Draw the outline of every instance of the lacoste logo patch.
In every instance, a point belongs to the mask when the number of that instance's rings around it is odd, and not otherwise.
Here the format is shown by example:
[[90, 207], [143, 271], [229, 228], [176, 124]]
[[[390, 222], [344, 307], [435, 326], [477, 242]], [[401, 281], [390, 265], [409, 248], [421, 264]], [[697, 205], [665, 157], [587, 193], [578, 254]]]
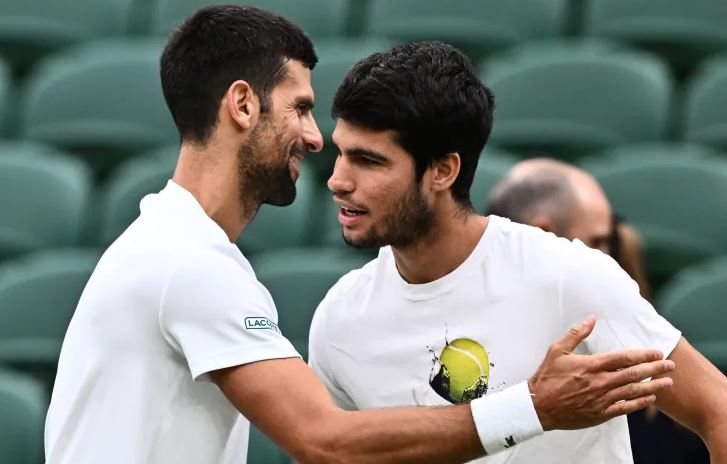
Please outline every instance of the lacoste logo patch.
[[248, 330], [271, 330], [277, 333], [281, 333], [277, 325], [266, 317], [245, 317], [245, 328]]

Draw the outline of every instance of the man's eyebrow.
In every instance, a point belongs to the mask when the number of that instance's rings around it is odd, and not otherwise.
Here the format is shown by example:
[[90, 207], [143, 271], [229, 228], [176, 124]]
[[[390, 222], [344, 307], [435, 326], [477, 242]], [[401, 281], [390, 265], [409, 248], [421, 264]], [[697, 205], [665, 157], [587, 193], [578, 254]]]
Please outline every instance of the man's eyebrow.
[[312, 109], [314, 107], [314, 103], [313, 99], [307, 96], [301, 96], [303, 97], [298, 97], [296, 100], [296, 106], [304, 106], [308, 108], [308, 109]]
[[337, 144], [333, 143], [332, 144], [339, 153], [344, 153], [348, 156], [357, 157], [366, 157], [383, 163], [388, 161], [389, 159], [387, 156], [377, 151], [361, 147], [354, 147], [343, 150], [340, 149]]

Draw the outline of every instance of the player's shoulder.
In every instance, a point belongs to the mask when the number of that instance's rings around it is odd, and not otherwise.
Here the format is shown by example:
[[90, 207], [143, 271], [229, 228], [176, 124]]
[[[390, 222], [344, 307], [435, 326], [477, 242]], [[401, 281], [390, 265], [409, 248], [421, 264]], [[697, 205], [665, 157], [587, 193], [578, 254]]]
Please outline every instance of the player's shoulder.
[[493, 215], [489, 215], [490, 224], [486, 233], [492, 232], [495, 236], [499, 246], [509, 251], [516, 249], [528, 251], [533, 253], [539, 256], [554, 253], [558, 254], [571, 249], [573, 245], [572, 241], [536, 227], [511, 221], [510, 219]]
[[366, 295], [370, 293], [378, 279], [384, 265], [390, 258], [391, 254], [389, 247], [384, 247], [379, 252], [377, 257], [367, 262], [360, 267], [352, 270], [343, 275], [329, 290], [319, 306], [318, 311], [325, 311], [328, 306], [338, 306], [343, 302], [350, 308], [361, 302], [366, 301]]
[[491, 215], [486, 235], [489, 234], [488, 265], [496, 264], [501, 267], [521, 269], [533, 272], [546, 269], [550, 273], [566, 261], [572, 253], [578, 252], [578, 245], [567, 239], [535, 227], [514, 222], [506, 218]]
[[175, 260], [171, 263], [169, 276], [170, 288], [187, 295], [196, 294], [204, 295], [215, 294], [221, 297], [227, 296], [244, 297], [249, 299], [256, 295], [265, 298], [264, 293], [250, 264], [235, 246], [203, 246], [197, 244], [181, 251]]

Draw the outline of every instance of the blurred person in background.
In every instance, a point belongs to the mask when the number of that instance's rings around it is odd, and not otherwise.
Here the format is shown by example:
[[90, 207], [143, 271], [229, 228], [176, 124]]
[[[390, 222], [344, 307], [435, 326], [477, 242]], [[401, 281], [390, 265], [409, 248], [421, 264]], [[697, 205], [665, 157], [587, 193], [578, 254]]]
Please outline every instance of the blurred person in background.
[[[518, 223], [527, 224], [572, 240], [576, 239], [613, 257], [638, 285], [643, 298], [650, 299], [650, 291], [644, 265], [642, 245], [637, 232], [630, 226], [614, 217], [610, 203], [605, 193], [594, 177], [585, 171], [569, 164], [549, 158], [534, 158], [518, 162], [491, 191], [486, 208], [487, 213], [509, 218]], [[708, 452], [698, 438], [651, 406], [645, 410], [636, 412], [628, 416], [632, 448], [636, 464], [678, 463], [705, 464], [709, 462]]]
[[[482, 216], [475, 211], [468, 196], [479, 158], [492, 128], [494, 99], [466, 57], [452, 47], [435, 41], [397, 46], [359, 61], [349, 72], [335, 95], [332, 113], [338, 119], [332, 139], [339, 153], [328, 186], [338, 206], [344, 242], [356, 248], [379, 248], [378, 258], [343, 277], [331, 288], [315, 313], [310, 332], [309, 363], [322, 379], [338, 404], [350, 410], [407, 405], [453, 405], [493, 396], [527, 378], [550, 339], [573, 320], [594, 312], [599, 322], [575, 353], [600, 353], [631, 348], [656, 347], [676, 363], [672, 389], [656, 394], [656, 405], [700, 435], [711, 449], [713, 463], [727, 463], [727, 379], [640, 296], [638, 287], [612, 259], [578, 241], [572, 241], [494, 215]], [[633, 462], [626, 419], [620, 417], [590, 429], [550, 432], [478, 462], [553, 464], [599, 462], [612, 464]], [[598, 228], [589, 229], [590, 244], [606, 247], [611, 229], [608, 207]]]
[[556, 343], [546, 361], [530, 370], [532, 388], [508, 389], [500, 397], [447, 408], [399, 408], [348, 413], [336, 407], [326, 389], [279, 330], [276, 309], [268, 291], [257, 280], [251, 265], [234, 244], [262, 204], [286, 206], [295, 200], [299, 164], [307, 153], [320, 151], [323, 140], [311, 113], [314, 102], [310, 73], [318, 60], [311, 41], [297, 26], [279, 16], [251, 7], [228, 5], [201, 8], [171, 34], [160, 59], [162, 90], [182, 140], [175, 174], [162, 191], [142, 199], [140, 216], [104, 253], [85, 288], [64, 340], [44, 434], [48, 464], [135, 463], [164, 464], [245, 463], [250, 419], [288, 453], [302, 463], [380, 463], [463, 462], [483, 455], [490, 429], [506, 433], [511, 444], [543, 433], [543, 429], [586, 427], [645, 406], [654, 394], [671, 386], [663, 380], [639, 381], [674, 369], [656, 350], [636, 350], [595, 357], [566, 355], [593, 329], [593, 319], [574, 327]]
[[650, 299], [650, 290], [644, 266], [640, 237], [632, 227], [614, 217], [611, 205], [601, 187], [591, 175], [576, 167], [557, 160], [546, 158], [534, 158], [518, 162], [492, 190], [487, 202], [486, 213], [508, 218], [516, 222], [533, 226], [571, 240], [578, 239], [588, 246], [599, 250], [613, 257], [638, 284], [643, 298]]

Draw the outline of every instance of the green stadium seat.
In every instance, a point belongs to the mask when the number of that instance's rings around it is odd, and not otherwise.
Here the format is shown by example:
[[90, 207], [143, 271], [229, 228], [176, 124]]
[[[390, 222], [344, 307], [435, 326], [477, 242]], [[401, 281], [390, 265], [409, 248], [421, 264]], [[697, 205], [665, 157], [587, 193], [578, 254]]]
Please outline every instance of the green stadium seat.
[[277, 250], [255, 256], [252, 262], [258, 278], [270, 292], [278, 310], [279, 324], [282, 332], [294, 345], [303, 357], [307, 357], [307, 347], [310, 324], [315, 310], [327, 292], [344, 274], [365, 264], [368, 258], [334, 248], [302, 248], [298, 249]]
[[470, 190], [470, 199], [475, 209], [481, 213], [485, 212], [489, 196], [491, 190], [518, 161], [516, 157], [495, 147], [486, 147], [482, 153], [479, 161], [472, 186]]
[[163, 44], [157, 39], [127, 39], [126, 40], [90, 42], [57, 54], [42, 63], [30, 77], [23, 105], [24, 109], [22, 128], [25, 137], [103, 158], [118, 154], [124, 155], [178, 140], [178, 135], [162, 95], [158, 63]]
[[727, 299], [727, 258], [723, 257], [684, 270], [663, 288], [657, 299], [657, 309], [671, 322], [682, 331], [686, 338], [703, 354], [722, 370], [727, 372], [727, 334], [724, 329], [727, 325], [727, 313], [724, 309], [724, 303]]
[[630, 153], [621, 148], [621, 153], [612, 156], [606, 153], [597, 158], [587, 160], [582, 163], [583, 167], [593, 174], [602, 185], [613, 206], [615, 212], [636, 228], [644, 240], [647, 271], [653, 282], [658, 285], [682, 268], [727, 251], [727, 163], [722, 159], [706, 156], [662, 156], [658, 153], [640, 152], [636, 150]]
[[41, 385], [31, 378], [3, 368], [0, 372], [0, 435], [0, 458], [4, 463], [21, 464], [38, 464], [43, 462], [43, 434], [47, 403], [46, 396]]
[[666, 135], [672, 92], [672, 83], [666, 68], [661, 61], [647, 54], [623, 49], [609, 44], [589, 42], [560, 42], [519, 47], [485, 63], [483, 69], [483, 80], [493, 90], [497, 103], [496, 117], [491, 142], [504, 148], [526, 153], [539, 152], [556, 153], [560, 158], [571, 159], [611, 145], [632, 142], [659, 140]]
[[12, 90], [12, 84], [10, 70], [5, 61], [0, 56], [0, 138], [9, 134], [10, 130], [11, 120], [14, 116], [13, 103], [11, 99], [13, 95]]
[[53, 370], [57, 362], [63, 338], [82, 292], [100, 256], [100, 251], [89, 249], [65, 249], [38, 252], [4, 263], [0, 268], [0, 363], [30, 369], [39, 366], [44, 366]]
[[646, 48], [661, 55], [678, 68], [687, 69], [705, 57], [721, 49], [727, 48], [727, 29], [724, 22], [727, 17], [727, 3], [723, 0], [691, 0], [687, 2], [680, 0], [587, 0], [585, 7], [584, 29], [586, 34], [613, 40], [623, 41]]
[[[297, 24], [310, 36], [314, 38], [345, 35], [348, 21], [347, 17], [349, 4], [347, 0], [307, 0], [303, 1], [277, 0], [254, 0], [242, 3], [256, 6], [281, 15]], [[166, 35], [185, 19], [201, 7], [213, 4], [228, 4], [237, 2], [213, 2], [202, 0], [157, 0], [154, 4], [152, 12], [152, 33]]]
[[727, 150], [727, 56], [723, 56], [705, 63], [688, 83], [684, 113], [684, 138], [689, 141], [714, 145]]
[[87, 168], [81, 161], [45, 146], [29, 142], [7, 142], [0, 142], [0, 228], [0, 259], [43, 248], [73, 246], [79, 243], [85, 208], [88, 201], [90, 185], [90, 174]]
[[347, 73], [358, 60], [365, 58], [374, 53], [384, 51], [392, 45], [389, 41], [377, 39], [348, 40], [344, 39], [317, 41], [316, 45], [319, 61], [312, 73], [312, 78], [315, 95], [315, 105], [313, 113], [324, 140], [324, 149], [319, 153], [310, 153], [305, 161], [311, 164], [320, 180], [327, 180], [331, 173], [335, 162], [336, 152], [331, 143], [331, 138], [336, 122], [331, 116], [331, 110], [335, 94]]
[[496, 0], [455, 0], [444, 2], [437, 0], [372, 0], [368, 20], [368, 33], [404, 42], [423, 40], [440, 40], [456, 46], [475, 59], [496, 49], [507, 47], [524, 41], [560, 35], [564, 28], [567, 10], [567, 0], [511, 0], [504, 2]]
[[276, 444], [256, 427], [251, 424], [249, 438], [247, 464], [290, 464], [291, 460]]
[[134, 0], [3, 0], [0, 4], [0, 55], [5, 57], [21, 70], [26, 69], [41, 56], [76, 43], [96, 38], [124, 35], [128, 29]]
[[651, 143], [641, 143], [620, 145], [611, 147], [605, 151], [599, 154], [607, 158], [638, 158], [643, 157], [647, 158], [680, 159], [696, 159], [720, 156], [720, 152], [714, 148], [709, 146], [689, 143], [685, 142], [653, 142]]

